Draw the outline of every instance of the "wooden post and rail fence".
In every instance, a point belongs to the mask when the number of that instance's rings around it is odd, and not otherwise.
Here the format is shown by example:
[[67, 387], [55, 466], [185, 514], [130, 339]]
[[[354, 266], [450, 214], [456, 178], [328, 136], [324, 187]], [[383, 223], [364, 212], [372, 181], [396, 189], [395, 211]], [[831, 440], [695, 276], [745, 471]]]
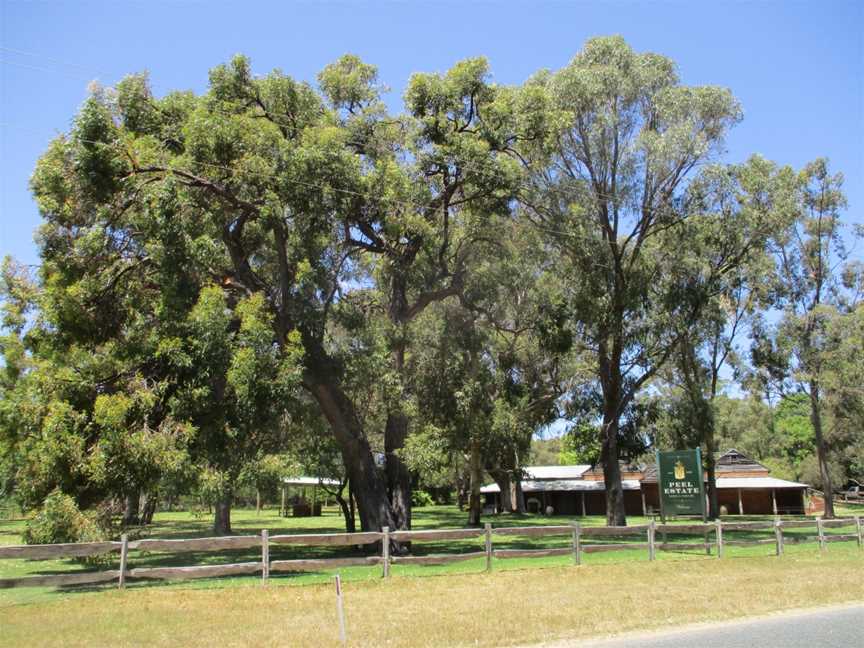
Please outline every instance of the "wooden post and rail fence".
[[[583, 555], [597, 552], [647, 550], [648, 560], [656, 560], [657, 551], [704, 550], [709, 554], [714, 547], [718, 558], [723, 558], [725, 546], [775, 545], [775, 555], [783, 555], [785, 543], [817, 542], [823, 552], [829, 542], [856, 540], [859, 550], [864, 546], [864, 525], [860, 517], [827, 520], [772, 520], [749, 522], [721, 522], [689, 524], [658, 524], [654, 521], [644, 525], [588, 527], [576, 522], [568, 525], [542, 526], [494, 527], [488, 523], [482, 528], [410, 530], [372, 532], [270, 535], [266, 529], [255, 535], [184, 539], [143, 539], [130, 541], [125, 533], [119, 541], [57, 544], [0, 546], [0, 559], [54, 560], [64, 558], [79, 558], [119, 553], [119, 569], [8, 578], [0, 578], [0, 588], [39, 586], [68, 586], [115, 582], [122, 589], [129, 579], [188, 579], [259, 574], [265, 583], [272, 573], [318, 571], [346, 567], [381, 565], [383, 578], [389, 577], [391, 565], [410, 564], [437, 565], [485, 557], [485, 571], [492, 571], [493, 560], [570, 555], [576, 565], [581, 564]], [[257, 561], [210, 565], [147, 567], [129, 567], [129, 553], [134, 550], [179, 553], [259, 548], [261, 559]], [[271, 546], [362, 546], [381, 543], [380, 555], [353, 557], [271, 560]], [[436, 541], [482, 539], [483, 551], [418, 555], [395, 555], [391, 553], [391, 543]], [[493, 537], [535, 538], [551, 536], [570, 536], [569, 546], [542, 549], [494, 548]], [[696, 543], [656, 541], [657, 531], [664, 537], [675, 534], [702, 535], [704, 541]], [[725, 537], [729, 532], [773, 531], [771, 538], [730, 540]], [[816, 536], [784, 536], [784, 529], [814, 528]], [[853, 527], [855, 533], [825, 534], [825, 528]], [[645, 541], [620, 542], [623, 537], [644, 537]], [[592, 542], [593, 539], [612, 539], [616, 542]]]

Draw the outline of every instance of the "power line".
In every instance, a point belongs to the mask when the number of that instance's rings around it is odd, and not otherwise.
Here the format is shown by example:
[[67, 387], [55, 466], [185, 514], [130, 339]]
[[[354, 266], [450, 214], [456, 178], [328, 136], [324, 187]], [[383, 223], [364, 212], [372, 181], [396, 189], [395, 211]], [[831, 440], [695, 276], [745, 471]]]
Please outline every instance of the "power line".
[[13, 54], [23, 56], [42, 59], [46, 61], [61, 65], [78, 68], [88, 73], [92, 72], [92, 67], [79, 64], [43, 55], [4, 46], [0, 46], [0, 50]]
[[80, 80], [93, 80], [93, 77], [85, 76], [85, 73], [77, 74], [71, 73], [64, 70], [46, 68], [1, 58], [0, 59], [0, 63], [37, 71], [58, 74]]

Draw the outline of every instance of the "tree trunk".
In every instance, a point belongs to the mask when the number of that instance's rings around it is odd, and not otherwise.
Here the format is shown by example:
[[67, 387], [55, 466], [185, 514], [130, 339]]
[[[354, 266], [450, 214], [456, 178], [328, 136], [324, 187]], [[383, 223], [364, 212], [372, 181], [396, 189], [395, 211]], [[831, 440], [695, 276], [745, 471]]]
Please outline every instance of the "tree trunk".
[[158, 503], [158, 493], [154, 492], [149, 494], [145, 497], [145, 501], [140, 519], [142, 525], [148, 525], [152, 524], [153, 517], [155, 513]]
[[[394, 410], [389, 412], [386, 421], [384, 438], [385, 444], [387, 487], [393, 523], [396, 529], [411, 530], [411, 478], [407, 467], [398, 453], [403, 448], [407, 437], [409, 424], [408, 418], [397, 403]], [[391, 360], [403, 386], [406, 384], [405, 371], [405, 325], [399, 327], [399, 338], [395, 341], [391, 356]], [[398, 325], [403, 309], [408, 307], [405, 303], [405, 285], [401, 284], [401, 294], [397, 297], [393, 297], [397, 310], [391, 313], [391, 319]]]
[[[347, 533], [354, 533], [356, 530], [353, 507], [349, 502], [344, 499], [343, 492], [347, 482], [342, 482], [339, 489], [335, 492], [335, 498], [340, 507], [345, 520], [346, 530]], [[351, 491], [349, 485], [349, 501], [351, 498]]]
[[603, 465], [606, 500], [606, 518], [608, 526], [626, 526], [626, 512], [624, 502], [623, 489], [617, 444], [619, 424], [617, 412], [617, 407], [611, 408], [607, 407], [604, 415], [603, 432], [601, 451], [601, 461]]
[[387, 487], [394, 527], [398, 529], [411, 530], [411, 480], [409, 470], [397, 452], [404, 447], [408, 429], [408, 419], [403, 413], [392, 413], [388, 415], [385, 430], [385, 443]]
[[393, 526], [385, 484], [376, 466], [372, 452], [353, 405], [338, 386], [329, 381], [320, 380], [307, 382], [308, 388], [318, 403], [329, 424], [340, 447], [343, 461], [350, 479], [359, 511], [362, 531], [380, 531], [383, 526]]
[[[621, 372], [622, 345], [619, 337], [613, 341], [611, 354], [605, 344], [601, 344], [600, 361], [601, 382], [603, 397], [603, 423], [601, 431], [601, 462], [603, 466], [606, 502], [606, 512], [607, 526], [626, 526], [626, 518], [618, 448], [619, 426], [623, 408], [623, 382]], [[622, 321], [619, 315], [618, 322]]]
[[213, 530], [216, 535], [226, 535], [231, 533], [231, 495], [226, 495], [219, 499], [215, 504], [215, 510]]
[[469, 466], [469, 474], [466, 487], [466, 480], [464, 475], [464, 471], [456, 469], [454, 476], [454, 479], [457, 489], [456, 497], [458, 510], [463, 511], [467, 505], [470, 494], [470, 464]]
[[140, 492], [135, 491], [126, 494], [124, 501], [124, 512], [122, 521], [123, 527], [138, 525], [140, 522], [139, 510], [140, 504]]
[[705, 464], [707, 475], [708, 518], [712, 520], [719, 518], [719, 505], [716, 481], [716, 473], [715, 442], [714, 437], [713, 422], [711, 422], [705, 434], [705, 443], [706, 447]]
[[817, 449], [817, 455], [824, 494], [824, 518], [830, 519], [835, 516], [833, 504], [833, 491], [827, 458], [827, 449], [823, 434], [820, 407], [820, 387], [818, 381], [812, 380], [810, 384], [810, 395], [811, 417]]
[[356, 529], [356, 498], [354, 492], [354, 488], [352, 483], [350, 479], [348, 481], [348, 501], [350, 513], [350, 516], [352, 527]]
[[474, 527], [479, 527], [481, 522], [482, 508], [481, 491], [482, 473], [479, 442], [475, 437], [471, 442], [470, 471], [470, 485], [469, 508], [468, 525]]
[[525, 504], [524, 497], [521, 486], [521, 479], [516, 475], [514, 471], [497, 468], [488, 470], [493, 479], [499, 487], [500, 493], [500, 507], [502, 512], [516, 513], [521, 514], [525, 512]]
[[256, 488], [256, 516], [260, 515], [261, 509], [261, 494], [260, 489]]
[[518, 474], [514, 474], [511, 480], [511, 501], [515, 503], [515, 512], [519, 514], [524, 514], [526, 511], [526, 504], [524, 494], [521, 483], [521, 478]]

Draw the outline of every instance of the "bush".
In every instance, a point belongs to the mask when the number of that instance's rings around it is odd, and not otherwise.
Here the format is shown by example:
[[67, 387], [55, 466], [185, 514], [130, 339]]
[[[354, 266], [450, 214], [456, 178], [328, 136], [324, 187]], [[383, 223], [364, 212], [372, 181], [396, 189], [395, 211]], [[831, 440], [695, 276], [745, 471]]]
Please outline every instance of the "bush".
[[430, 494], [423, 490], [412, 490], [411, 502], [414, 507], [432, 506], [435, 502]]
[[101, 540], [103, 535], [95, 521], [79, 510], [73, 498], [56, 489], [45, 498], [41, 509], [31, 518], [27, 522], [23, 537], [26, 544], [41, 544], [83, 542], [89, 542]]

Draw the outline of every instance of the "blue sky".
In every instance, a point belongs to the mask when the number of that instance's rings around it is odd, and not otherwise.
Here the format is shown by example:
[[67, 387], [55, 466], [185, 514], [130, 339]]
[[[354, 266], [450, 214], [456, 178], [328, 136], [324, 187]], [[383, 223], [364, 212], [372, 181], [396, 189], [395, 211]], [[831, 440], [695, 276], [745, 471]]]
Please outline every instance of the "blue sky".
[[412, 71], [442, 71], [463, 57], [483, 55], [489, 58], [496, 82], [518, 83], [540, 68], [559, 68], [593, 35], [622, 34], [636, 50], [661, 52], [677, 61], [683, 82], [690, 84], [716, 84], [730, 87], [744, 107], [745, 119], [728, 140], [728, 161], [741, 161], [754, 152], [796, 168], [818, 156], [830, 156], [833, 169], [844, 172], [850, 207], [846, 220], [864, 223], [864, 101], [862, 97], [864, 15], [861, 2], [468, 2], [175, 2], [24, 2], [0, 0], [0, 255], [11, 254], [29, 264], [39, 261], [32, 235], [40, 220], [26, 185], [36, 160], [54, 134], [67, 129], [91, 79], [110, 85], [127, 73], [148, 69], [157, 95], [173, 89], [205, 90], [208, 69], [239, 52], [249, 55], [258, 74], [278, 66], [291, 76], [312, 81], [320, 68], [349, 51], [379, 66], [381, 80], [391, 88], [390, 106], [398, 109], [402, 90]]

